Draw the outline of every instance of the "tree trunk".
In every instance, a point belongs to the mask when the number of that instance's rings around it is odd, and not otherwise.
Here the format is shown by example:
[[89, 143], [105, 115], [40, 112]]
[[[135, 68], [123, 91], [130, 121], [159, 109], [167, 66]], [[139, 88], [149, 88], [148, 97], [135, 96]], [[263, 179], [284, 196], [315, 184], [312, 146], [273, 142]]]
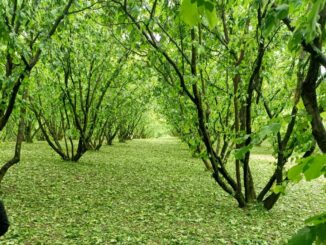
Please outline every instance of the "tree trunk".
[[[234, 109], [234, 114], [235, 123], [234, 121], [235, 126], [234, 126], [236, 137], [239, 137], [240, 125], [240, 114], [238, 96], [238, 91], [239, 83], [241, 80], [241, 78], [239, 74], [237, 74], [233, 79], [234, 93], [233, 97]], [[236, 179], [237, 183], [237, 195], [243, 194], [242, 193], [241, 172], [240, 164], [240, 160], [236, 159], [235, 162]], [[242, 146], [240, 144], [236, 144], [236, 149], [238, 149]], [[236, 65], [240, 64], [242, 60], [240, 58]], [[239, 56], [243, 58], [243, 51], [241, 56]]]
[[71, 161], [76, 162], [80, 159], [87, 150], [87, 146], [86, 148], [84, 141], [83, 143], [83, 139], [79, 139], [78, 146], [76, 153], [73, 157], [72, 155]]
[[113, 140], [114, 140], [118, 132], [118, 128], [116, 128], [113, 134], [107, 134], [106, 137], [107, 141], [107, 145], [112, 145], [113, 144]]
[[326, 153], [326, 131], [321, 118], [318, 106], [316, 90], [316, 82], [318, 78], [320, 65], [318, 61], [313, 57], [311, 57], [309, 68], [306, 78], [302, 85], [302, 89], [301, 96], [305, 107], [307, 111], [311, 117], [311, 121], [312, 133], [320, 149], [324, 153]]
[[213, 171], [213, 169], [210, 163], [207, 159], [201, 158], [205, 166], [205, 170], [208, 171]]
[[[0, 170], [0, 183], [1, 183], [5, 175], [10, 168], [11, 167], [20, 161], [21, 152], [21, 148], [24, 137], [25, 122], [26, 108], [24, 104], [22, 104], [20, 112], [20, 119], [18, 127], [18, 131], [16, 140], [16, 144], [15, 148], [14, 157], [3, 165]], [[23, 96], [23, 101], [26, 101], [27, 97], [27, 90], [25, 90]]]
[[25, 124], [24, 137], [25, 142], [28, 143], [33, 143], [33, 137], [32, 128], [32, 124], [33, 123], [29, 122]]

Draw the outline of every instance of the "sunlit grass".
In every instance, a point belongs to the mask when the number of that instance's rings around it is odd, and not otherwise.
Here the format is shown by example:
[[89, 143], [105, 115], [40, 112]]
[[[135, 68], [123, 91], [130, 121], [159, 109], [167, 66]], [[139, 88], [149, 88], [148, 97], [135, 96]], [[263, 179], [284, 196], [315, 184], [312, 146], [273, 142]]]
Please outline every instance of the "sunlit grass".
[[[192, 158], [186, 147], [173, 137], [149, 140], [136, 140], [123, 144], [117, 143], [111, 147], [105, 145], [100, 152], [88, 152], [79, 163], [62, 162], [44, 142], [24, 145], [22, 160], [20, 164], [12, 168], [5, 178], [1, 188], [1, 197], [5, 202], [11, 223], [10, 231], [0, 240], [0, 244], [159, 244], [281, 244], [299, 228], [303, 225], [304, 219], [326, 208], [326, 203], [323, 191], [323, 180], [289, 186], [287, 195], [281, 198], [273, 210], [269, 212], [256, 208], [244, 210], [239, 209], [233, 199], [220, 190], [199, 160]], [[268, 175], [263, 172], [272, 168], [272, 164], [257, 157], [252, 164], [254, 169], [260, 172], [254, 176], [259, 187]], [[1, 162], [11, 157], [13, 144], [1, 144]], [[259, 151], [259, 156], [264, 155], [264, 151]]]

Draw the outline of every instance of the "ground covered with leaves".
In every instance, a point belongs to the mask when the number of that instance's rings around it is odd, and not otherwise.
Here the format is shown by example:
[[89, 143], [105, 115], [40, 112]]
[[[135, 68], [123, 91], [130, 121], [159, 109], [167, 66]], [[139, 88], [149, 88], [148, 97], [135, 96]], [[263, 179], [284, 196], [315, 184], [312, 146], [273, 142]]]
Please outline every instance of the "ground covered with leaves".
[[[186, 146], [173, 138], [160, 138], [162, 139], [136, 140], [123, 144], [116, 143], [112, 146], [105, 146], [98, 152], [89, 152], [77, 163], [61, 161], [44, 142], [24, 145], [21, 163], [10, 170], [1, 187], [1, 197], [5, 203], [11, 223], [10, 231], [0, 240], [0, 244], [155, 244], [282, 244], [298, 229], [303, 226], [303, 221], [308, 217], [326, 209], [326, 203], [323, 190], [324, 180], [320, 179], [309, 183], [301, 183], [288, 187], [286, 195], [282, 197], [273, 210], [268, 212], [258, 207], [253, 207], [246, 210], [239, 209], [233, 199], [222, 192], [214, 182], [199, 160], [192, 158]], [[263, 186], [273, 166], [271, 158], [263, 148], [256, 150], [253, 165], [257, 185]], [[0, 148], [3, 153], [0, 157], [1, 163], [10, 158], [14, 145], [7, 143], [1, 143]]]

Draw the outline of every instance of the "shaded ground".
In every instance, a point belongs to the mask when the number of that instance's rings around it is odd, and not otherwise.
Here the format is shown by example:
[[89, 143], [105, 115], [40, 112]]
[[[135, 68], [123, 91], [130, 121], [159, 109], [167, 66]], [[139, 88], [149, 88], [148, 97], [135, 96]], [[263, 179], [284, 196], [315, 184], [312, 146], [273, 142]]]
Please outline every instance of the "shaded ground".
[[[0, 244], [213, 244], [281, 244], [302, 225], [304, 219], [326, 208], [326, 203], [323, 191], [324, 180], [319, 180], [306, 184], [302, 183], [288, 188], [288, 194], [281, 199], [272, 211], [267, 212], [258, 208], [247, 210], [238, 209], [233, 199], [224, 194], [205, 171], [202, 164], [199, 160], [192, 158], [186, 147], [174, 138], [162, 138], [164, 139], [136, 140], [123, 144], [116, 144], [111, 147], [106, 146], [99, 152], [89, 152], [77, 163], [62, 162], [43, 142], [24, 146], [22, 162], [8, 173], [1, 188], [1, 196], [7, 207], [12, 226], [4, 238], [0, 239]], [[263, 186], [272, 168], [273, 159], [258, 149], [252, 166], [256, 170], [255, 179], [257, 186]], [[0, 156], [2, 162], [11, 156], [12, 145], [1, 143], [0, 150], [5, 153]]]

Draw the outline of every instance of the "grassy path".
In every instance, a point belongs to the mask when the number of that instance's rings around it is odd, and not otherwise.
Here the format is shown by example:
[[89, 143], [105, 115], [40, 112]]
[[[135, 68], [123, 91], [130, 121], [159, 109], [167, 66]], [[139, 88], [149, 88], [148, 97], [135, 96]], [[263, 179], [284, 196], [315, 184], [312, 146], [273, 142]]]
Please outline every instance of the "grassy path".
[[[300, 184], [289, 188], [289, 193], [285, 195], [271, 212], [266, 212], [257, 208], [250, 210], [239, 210], [235, 202], [221, 191], [205, 171], [200, 161], [191, 157], [186, 147], [174, 138], [162, 138], [164, 139], [136, 140], [123, 144], [118, 143], [111, 147], [106, 146], [99, 152], [89, 152], [77, 163], [62, 162], [43, 142], [24, 146], [22, 162], [8, 173], [1, 188], [1, 197], [6, 204], [12, 225], [5, 237], [0, 240], [0, 244], [158, 244], [280, 244], [301, 226], [305, 218], [326, 208], [326, 203], [323, 191], [323, 179], [307, 184]], [[259, 171], [257, 183], [260, 187], [271, 168], [271, 158], [260, 152], [253, 165]], [[12, 146], [1, 143], [0, 150], [5, 153], [0, 158], [1, 162], [10, 157]]]

